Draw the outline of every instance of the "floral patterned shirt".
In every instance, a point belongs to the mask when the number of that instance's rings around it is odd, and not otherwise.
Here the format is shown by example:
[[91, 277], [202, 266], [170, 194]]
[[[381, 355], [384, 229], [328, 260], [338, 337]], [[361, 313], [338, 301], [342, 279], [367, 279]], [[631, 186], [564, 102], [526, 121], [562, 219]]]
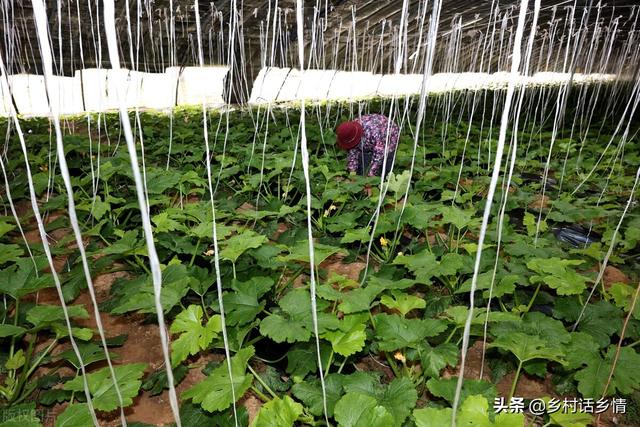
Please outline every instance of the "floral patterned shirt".
[[[397, 147], [399, 136], [399, 127], [394, 123], [389, 123], [389, 119], [386, 116], [378, 114], [371, 114], [362, 116], [355, 120], [360, 123], [363, 129], [362, 137], [360, 143], [355, 147], [349, 150], [347, 154], [347, 170], [350, 172], [356, 172], [363, 156], [363, 152], [371, 156], [371, 162], [369, 166], [368, 176], [376, 176], [381, 172], [385, 153], [385, 146], [387, 146], [386, 152], [390, 154], [394, 153]], [[387, 162], [386, 168], [387, 170], [392, 166]], [[389, 136], [387, 142], [387, 132], [389, 132]]]

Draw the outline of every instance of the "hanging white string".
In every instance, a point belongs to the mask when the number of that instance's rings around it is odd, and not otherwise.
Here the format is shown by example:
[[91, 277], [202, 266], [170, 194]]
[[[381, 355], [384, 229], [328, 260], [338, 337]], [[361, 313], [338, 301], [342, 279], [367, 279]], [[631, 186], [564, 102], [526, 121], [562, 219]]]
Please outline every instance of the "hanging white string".
[[[222, 283], [219, 264], [219, 252], [218, 245], [214, 196], [214, 191], [212, 182], [211, 161], [208, 133], [209, 133], [207, 122], [207, 111], [204, 96], [202, 102], [203, 128], [206, 153], [206, 167], [212, 213], [212, 235], [214, 250], [214, 266], [215, 272], [222, 331], [225, 354], [227, 362], [228, 372], [232, 398], [232, 404], [234, 420], [234, 425], [238, 427], [238, 420], [236, 404], [235, 384], [231, 366], [231, 359], [224, 311]], [[203, 51], [201, 41], [201, 28], [198, 3], [198, 0], [194, 0], [194, 8], [195, 12], [198, 42], [198, 55], [200, 66], [204, 67]]]
[[[316, 296], [316, 288], [314, 246], [312, 227], [312, 199], [310, 183], [309, 166], [309, 157], [306, 134], [305, 117], [305, 101], [301, 97], [300, 104], [300, 115], [301, 157], [305, 182], [307, 210], [307, 223], [309, 252], [310, 274], [310, 291], [312, 318], [316, 347], [316, 353], [322, 393], [323, 409], [325, 420], [329, 426], [327, 403], [326, 387], [324, 377], [319, 338]], [[298, 41], [298, 55], [300, 70], [304, 73], [304, 32], [303, 9], [303, 0], [296, 0], [297, 37]]]
[[[48, 262], [64, 315], [71, 345], [75, 355], [79, 362], [83, 380], [83, 387], [90, 415], [95, 426], [99, 426], [93, 405], [86, 375], [85, 365], [82, 357], [74, 337], [70, 319], [66, 303], [65, 303], [60, 280], [55, 268], [46, 232], [38, 204], [34, 185], [28, 158], [28, 154], [24, 137], [14, 106], [10, 104], [8, 109], [16, 130], [24, 159], [31, 204], [36, 220], [40, 237], [46, 257]], [[5, 93], [10, 94], [11, 92], [4, 61], [0, 54], [0, 71], [2, 90]]]
[[[136, 187], [136, 191], [149, 258], [153, 284], [156, 310], [167, 378], [169, 393], [170, 405], [177, 427], [181, 426], [178, 404], [174, 383], [174, 378], [171, 366], [169, 347], [169, 339], [164, 320], [164, 315], [161, 301], [162, 283], [162, 276], [160, 265], [153, 238], [152, 229], [141, 176], [130, 122], [123, 95], [117, 87], [117, 97], [119, 101], [119, 114], [129, 154]], [[111, 66], [114, 71], [120, 71], [120, 65], [115, 26], [115, 9], [113, 0], [104, 0], [104, 23]]]
[[[510, 147], [511, 153], [511, 159], [506, 182], [503, 187], [502, 200], [499, 216], [497, 241], [496, 244], [496, 258], [493, 269], [487, 302], [485, 318], [483, 328], [482, 355], [480, 368], [479, 379], [483, 379], [484, 365], [490, 311], [498, 264], [500, 257], [503, 227], [507, 204], [510, 186], [517, 157], [518, 143], [518, 130], [522, 108], [525, 97], [526, 85], [522, 84], [519, 91], [515, 117], [512, 134], [512, 143]], [[529, 72], [530, 60], [532, 53], [540, 7], [540, 0], [535, 0], [534, 5], [534, 14], [531, 26], [531, 30], [525, 56], [523, 75], [527, 76]]]
[[477, 281], [480, 268], [480, 263], [493, 200], [499, 177], [511, 107], [516, 81], [519, 74], [518, 70], [521, 59], [521, 47], [528, 1], [522, 0], [520, 6], [520, 10], [516, 32], [510, 75], [502, 117], [494, 166], [488, 192], [480, 231], [470, 292], [469, 301], [470, 306], [464, 328], [460, 367], [453, 404], [452, 417], [452, 426], [456, 426], [456, 414], [459, 403], [462, 386], [464, 379], [464, 373], [466, 358], [466, 354], [468, 350], [471, 324], [473, 318], [475, 291], [477, 287]]
[[68, 211], [70, 221], [81, 257], [82, 265], [93, 307], [96, 324], [101, 340], [120, 408], [121, 423], [126, 427], [126, 421], [123, 408], [123, 400], [109, 353], [105, 335], [97, 302], [91, 275], [75, 207], [74, 194], [65, 155], [57, 102], [61, 97], [59, 92], [55, 97], [52, 85], [53, 81], [52, 64], [52, 54], [48, 39], [48, 26], [44, 4], [42, 0], [32, 0], [43, 66], [45, 87], [49, 100], [49, 107], [55, 130], [57, 152], [60, 170], [68, 197]]

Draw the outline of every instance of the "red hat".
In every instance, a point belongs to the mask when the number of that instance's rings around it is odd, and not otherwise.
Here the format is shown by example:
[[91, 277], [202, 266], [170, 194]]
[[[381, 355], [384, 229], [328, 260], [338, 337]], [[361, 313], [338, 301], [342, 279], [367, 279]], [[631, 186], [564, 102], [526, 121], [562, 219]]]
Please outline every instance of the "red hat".
[[349, 122], [344, 122], [339, 125], [336, 130], [337, 138], [337, 142], [340, 148], [345, 150], [349, 150], [355, 147], [359, 144], [363, 131], [362, 125], [357, 121], [347, 121]]

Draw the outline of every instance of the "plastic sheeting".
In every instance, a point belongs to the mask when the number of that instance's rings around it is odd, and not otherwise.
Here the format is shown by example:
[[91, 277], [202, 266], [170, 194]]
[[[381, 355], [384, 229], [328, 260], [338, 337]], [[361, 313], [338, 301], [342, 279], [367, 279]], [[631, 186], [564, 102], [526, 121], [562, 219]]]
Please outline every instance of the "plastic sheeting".
[[[139, 108], [158, 110], [166, 110], [175, 106], [202, 105], [203, 101], [207, 107], [218, 107], [224, 105], [224, 86], [229, 67], [189, 67], [183, 68], [173, 67], [168, 69], [163, 73], [146, 73], [127, 70], [97, 69], [87, 69], [76, 71], [74, 77], [52, 76], [52, 101], [57, 103], [60, 114], [65, 115], [79, 114], [85, 112], [97, 112], [114, 111], [118, 109], [118, 102], [116, 88], [120, 88], [127, 109]], [[49, 107], [43, 76], [37, 75], [20, 74], [8, 76], [11, 94], [0, 93], [0, 115], [7, 117], [13, 96], [18, 113], [23, 116], [49, 116]]]

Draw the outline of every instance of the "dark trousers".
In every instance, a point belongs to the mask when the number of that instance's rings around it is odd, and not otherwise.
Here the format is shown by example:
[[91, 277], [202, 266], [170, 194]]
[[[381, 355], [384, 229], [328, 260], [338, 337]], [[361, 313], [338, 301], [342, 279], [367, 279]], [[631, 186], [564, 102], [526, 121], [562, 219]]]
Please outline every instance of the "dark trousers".
[[[367, 176], [370, 168], [373, 156], [373, 152], [361, 150], [360, 160], [357, 171], [357, 175]], [[387, 153], [387, 157], [385, 174], [384, 178], [386, 179], [394, 161], [395, 157], [395, 152]], [[380, 176], [382, 170], [382, 166], [381, 164], [376, 176]]]

